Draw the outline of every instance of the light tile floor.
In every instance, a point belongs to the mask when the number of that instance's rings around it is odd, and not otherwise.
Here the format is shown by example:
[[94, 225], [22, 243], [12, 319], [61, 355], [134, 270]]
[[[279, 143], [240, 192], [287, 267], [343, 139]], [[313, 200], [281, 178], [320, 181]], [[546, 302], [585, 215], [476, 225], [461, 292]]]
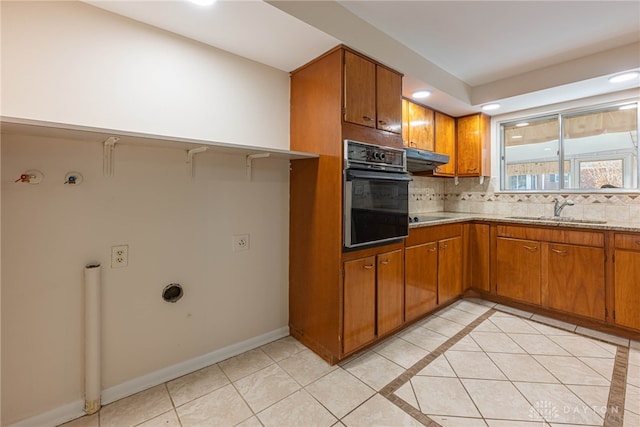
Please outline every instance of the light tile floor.
[[623, 339], [481, 300], [465, 299], [411, 326], [373, 348], [335, 366], [330, 366], [291, 336], [105, 406], [99, 413], [66, 423], [64, 427], [189, 426], [419, 426], [423, 425], [504, 427], [565, 426], [599, 426], [606, 425], [640, 427], [640, 342]]

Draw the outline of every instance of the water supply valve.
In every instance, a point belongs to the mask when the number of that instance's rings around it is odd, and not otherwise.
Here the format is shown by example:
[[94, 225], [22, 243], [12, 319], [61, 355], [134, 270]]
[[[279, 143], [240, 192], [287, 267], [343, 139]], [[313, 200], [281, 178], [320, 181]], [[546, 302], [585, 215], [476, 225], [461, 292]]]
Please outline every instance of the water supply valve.
[[38, 184], [42, 181], [44, 177], [41, 171], [35, 170], [26, 170], [17, 180], [13, 181], [17, 183], [19, 182], [21, 183], [34, 184]]

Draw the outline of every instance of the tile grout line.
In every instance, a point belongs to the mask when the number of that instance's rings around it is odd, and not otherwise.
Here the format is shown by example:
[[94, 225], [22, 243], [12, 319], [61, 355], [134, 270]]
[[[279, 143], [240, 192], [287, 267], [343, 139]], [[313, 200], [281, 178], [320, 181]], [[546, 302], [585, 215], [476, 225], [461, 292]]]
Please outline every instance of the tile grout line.
[[393, 393], [408, 382], [419, 372], [469, 334], [474, 329], [496, 312], [498, 311], [490, 307], [490, 309], [470, 323], [448, 340], [410, 367], [404, 372], [381, 389], [378, 393], [405, 412], [424, 425], [430, 427], [441, 426], [423, 413]]
[[629, 348], [621, 346], [617, 346], [617, 348], [607, 404], [607, 409], [604, 420], [604, 427], [622, 427], [623, 425], [626, 386], [629, 352]]

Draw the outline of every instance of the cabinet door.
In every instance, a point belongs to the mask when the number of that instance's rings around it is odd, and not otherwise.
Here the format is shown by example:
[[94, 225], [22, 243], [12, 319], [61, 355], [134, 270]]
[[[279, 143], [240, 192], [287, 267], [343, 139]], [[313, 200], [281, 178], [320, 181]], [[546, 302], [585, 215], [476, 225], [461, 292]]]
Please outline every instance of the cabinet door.
[[496, 270], [497, 294], [510, 298], [539, 305], [541, 301], [541, 244], [537, 241], [533, 241], [498, 237], [496, 249]]
[[[375, 98], [376, 88], [376, 65], [364, 58], [345, 50], [344, 87], [344, 120], [349, 122], [374, 128], [376, 127], [376, 102]], [[398, 102], [400, 106], [399, 98]]]
[[435, 124], [435, 139], [434, 143], [436, 152], [449, 155], [450, 160], [447, 164], [437, 167], [434, 173], [437, 175], [446, 176], [455, 176], [456, 158], [456, 154], [455, 150], [456, 142], [456, 127], [454, 118], [439, 112], [435, 112], [435, 116], [434, 120]]
[[407, 321], [413, 320], [430, 311], [437, 306], [438, 255], [437, 250], [437, 242], [429, 243], [405, 248], [405, 317]]
[[344, 262], [344, 302], [343, 325], [343, 351], [347, 353], [375, 339], [376, 291], [376, 263], [375, 256]]
[[384, 335], [386, 333], [399, 327], [403, 324], [403, 292], [404, 288], [403, 263], [403, 250], [398, 250], [377, 255], [377, 306], [378, 310], [377, 314], [378, 336]]
[[459, 236], [443, 240], [438, 242], [438, 303], [442, 304], [458, 297], [462, 294], [462, 271], [461, 264], [463, 259], [462, 252], [462, 237]]
[[470, 287], [487, 292], [490, 292], [490, 274], [489, 270], [490, 256], [490, 246], [489, 225], [485, 224], [470, 224], [469, 231], [469, 267], [470, 272], [469, 283]]
[[456, 160], [456, 175], [461, 176], [484, 176], [490, 174], [489, 147], [490, 141], [490, 117], [480, 114], [464, 117], [457, 119], [457, 137]]
[[402, 99], [402, 138], [404, 147], [409, 147], [409, 106], [410, 102], [406, 99]]
[[413, 103], [409, 103], [408, 107], [409, 119], [409, 131], [408, 135], [409, 139], [409, 147], [432, 151], [434, 150], [434, 112], [426, 107]]
[[616, 249], [615, 252], [614, 272], [615, 278], [614, 283], [615, 323], [619, 325], [635, 329], [640, 330], [640, 252]]
[[399, 134], [401, 133], [402, 113], [402, 76], [399, 74], [383, 67], [377, 65], [376, 70], [376, 91], [377, 113], [377, 128], [383, 130]]
[[604, 248], [599, 248], [571, 245], [549, 244], [548, 259], [548, 286], [543, 291], [543, 305], [563, 311], [600, 320], [605, 320], [605, 285]]

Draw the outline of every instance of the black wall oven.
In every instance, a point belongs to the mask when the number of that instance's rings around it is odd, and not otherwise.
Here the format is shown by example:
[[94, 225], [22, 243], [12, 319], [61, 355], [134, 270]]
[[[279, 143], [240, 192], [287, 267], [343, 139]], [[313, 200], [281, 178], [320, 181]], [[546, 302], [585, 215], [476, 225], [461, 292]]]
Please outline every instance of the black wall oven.
[[344, 140], [344, 217], [343, 215], [344, 249], [358, 248], [396, 241], [408, 236], [408, 187], [411, 179], [406, 171], [406, 156], [404, 150], [378, 146], [350, 140]]

